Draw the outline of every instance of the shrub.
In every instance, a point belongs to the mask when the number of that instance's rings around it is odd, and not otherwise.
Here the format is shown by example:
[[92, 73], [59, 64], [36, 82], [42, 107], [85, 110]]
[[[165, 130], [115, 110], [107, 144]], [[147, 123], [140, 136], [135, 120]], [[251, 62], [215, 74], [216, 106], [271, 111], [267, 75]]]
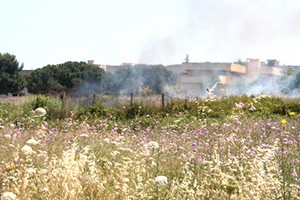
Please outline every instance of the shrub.
[[140, 104], [136, 102], [133, 102], [128, 108], [126, 111], [126, 118], [128, 119], [132, 119], [138, 116], [142, 116], [142, 111], [141, 113], [142, 108]]
[[62, 100], [59, 99], [55, 97], [50, 97], [39, 95], [38, 95], [35, 101], [31, 102], [33, 111], [34, 110], [39, 107], [40, 107], [44, 108], [47, 112], [47, 119], [57, 119], [63, 117], [61, 116], [66, 116], [67, 109], [68, 110], [70, 110], [72, 108], [66, 109], [66, 105], [65, 104], [63, 109], [62, 106]]
[[107, 108], [102, 104], [103, 103], [99, 101], [94, 104], [94, 105], [82, 107], [79, 110], [76, 115], [78, 119], [85, 116], [89, 118], [99, 117], [103, 117], [107, 116]]

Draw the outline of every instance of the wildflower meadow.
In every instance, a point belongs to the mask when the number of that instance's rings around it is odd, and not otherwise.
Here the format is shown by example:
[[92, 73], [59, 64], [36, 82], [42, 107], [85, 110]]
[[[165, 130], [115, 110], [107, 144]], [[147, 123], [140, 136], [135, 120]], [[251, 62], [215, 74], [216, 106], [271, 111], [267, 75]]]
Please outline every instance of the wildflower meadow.
[[285, 99], [264, 96], [250, 97], [239, 97], [192, 99], [187, 101], [179, 100], [166, 103], [164, 110], [156, 106], [144, 105], [140, 103], [106, 106], [100, 102], [89, 106], [81, 106], [69, 101], [63, 109], [59, 99], [48, 97], [31, 98], [30, 101], [0, 103], [0, 199], [6, 200], [41, 199], [45, 200], [76, 199], [106, 199], [110, 200], [121, 199], [201, 199], [205, 200], [216, 199], [247, 199], [251, 200], [300, 199], [300, 99]]

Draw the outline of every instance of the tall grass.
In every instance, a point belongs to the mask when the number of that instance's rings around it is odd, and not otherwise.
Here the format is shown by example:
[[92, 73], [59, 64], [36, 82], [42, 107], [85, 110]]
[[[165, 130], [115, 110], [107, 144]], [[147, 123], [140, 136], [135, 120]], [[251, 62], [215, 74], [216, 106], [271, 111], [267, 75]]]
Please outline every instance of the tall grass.
[[[283, 104], [286, 113], [276, 113], [278, 109], [269, 108], [273, 111], [259, 115], [260, 110], [268, 110], [262, 106], [270, 101], [286, 102], [281, 100], [252, 98], [239, 99], [231, 98], [223, 109], [224, 103], [211, 99], [190, 101], [187, 107], [179, 102], [167, 107], [163, 114], [140, 105], [135, 107], [125, 106], [119, 110], [102, 107], [92, 114], [89, 109], [87, 117], [81, 112], [80, 118], [67, 118], [60, 120], [36, 117], [34, 112], [27, 112], [25, 121], [20, 120], [23, 114], [19, 114], [17, 121], [9, 117], [13, 109], [25, 109], [1, 105], [0, 138], [0, 169], [1, 199], [165, 199], [300, 199], [300, 145], [300, 127], [298, 111], [289, 110], [287, 104]], [[126, 117], [126, 113], [134, 108], [138, 111], [134, 116]], [[224, 111], [226, 115], [216, 114]], [[124, 116], [118, 118], [117, 113]], [[105, 115], [101, 110], [105, 108]]]

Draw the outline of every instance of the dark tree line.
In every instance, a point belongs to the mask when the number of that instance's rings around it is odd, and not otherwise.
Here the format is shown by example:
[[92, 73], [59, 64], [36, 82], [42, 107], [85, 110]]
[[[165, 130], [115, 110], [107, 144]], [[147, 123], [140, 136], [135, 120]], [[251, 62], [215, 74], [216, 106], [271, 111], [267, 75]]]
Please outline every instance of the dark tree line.
[[0, 53], [0, 94], [17, 93], [23, 89], [26, 85], [26, 81], [24, 77], [20, 75], [20, 73], [23, 68], [23, 64], [19, 65], [19, 62], [17, 61], [15, 56], [8, 53], [3, 53], [5, 54]]
[[48, 65], [40, 69], [35, 70], [31, 75], [31, 79], [27, 86], [30, 93], [56, 93], [64, 91], [79, 95], [83, 95], [91, 93], [120, 94], [127, 94], [134, 93], [136, 94], [140, 92], [141, 88], [147, 87], [154, 93], [158, 93], [162, 92], [165, 85], [174, 84], [176, 81], [176, 77], [173, 73], [162, 66], [137, 65], [132, 68], [120, 68], [113, 74], [105, 71], [97, 66], [88, 64], [84, 62], [68, 62], [58, 65]]
[[[71, 61], [55, 65], [50, 65], [34, 70], [31, 75], [31, 78], [27, 83], [26, 80], [21, 74], [23, 68], [23, 64], [20, 65], [15, 56], [8, 53], [0, 54], [0, 94], [6, 94], [10, 93], [17, 94], [27, 86], [29, 93], [40, 94], [50, 93], [55, 94], [63, 91], [79, 95], [91, 93], [117, 94], [126, 95], [131, 93], [138, 94], [146, 88], [148, 92], [154, 94], [164, 92], [164, 87], [168, 85], [172, 85], [176, 83], [177, 79], [176, 75], [161, 65], [136, 65], [132, 67], [126, 67], [122, 66], [113, 74], [105, 71], [101, 68], [97, 66], [88, 64], [84, 62], [71, 62]], [[284, 73], [282, 77], [278, 79], [276, 84], [280, 85], [279, 90], [285, 94], [300, 94], [300, 71], [293, 68], [291, 65]]]
[[66, 63], [55, 65], [48, 65], [42, 68], [34, 70], [31, 75], [31, 79], [28, 84], [28, 91], [32, 93], [58, 93], [63, 91], [70, 92], [77, 89], [79, 86], [86, 90], [90, 90], [90, 87], [96, 86], [101, 84], [102, 78], [104, 74], [104, 70], [96, 66], [90, 65], [84, 62], [66, 62]]
[[128, 68], [121, 67], [113, 74], [105, 71], [101, 68], [97, 66], [88, 64], [84, 62], [71, 62], [71, 61], [55, 65], [48, 65], [35, 70], [31, 73], [31, 77], [27, 83], [25, 78], [20, 73], [23, 68], [23, 64], [20, 66], [15, 56], [7, 53], [5, 54], [0, 54], [0, 94], [17, 93], [26, 87], [30, 93], [39, 94], [56, 94], [64, 91], [73, 94], [81, 95], [91, 93], [122, 94], [139, 93], [142, 88], [148, 88], [151, 93], [159, 93], [163, 92], [164, 86], [174, 84], [176, 81], [176, 76], [170, 71], [161, 65], [138, 65]]

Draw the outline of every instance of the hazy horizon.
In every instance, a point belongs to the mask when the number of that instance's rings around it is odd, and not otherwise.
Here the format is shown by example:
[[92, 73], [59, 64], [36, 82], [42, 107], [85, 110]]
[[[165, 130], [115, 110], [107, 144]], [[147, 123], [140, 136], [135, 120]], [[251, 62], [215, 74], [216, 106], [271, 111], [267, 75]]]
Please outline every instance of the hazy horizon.
[[24, 69], [34, 69], [43, 67], [49, 64], [59, 64], [68, 61], [82, 61], [93, 60], [98, 64], [119, 65], [124, 62], [167, 65], [182, 63], [188, 53], [191, 62], [234, 62], [240, 59], [257, 58], [263, 61], [270, 59], [278, 59], [281, 65], [300, 65], [300, 56], [297, 55], [300, 45], [300, 1], [292, 0], [254, 0], [250, 1], [228, 0], [166, 0], [162, 1], [156, 0], [149, 1], [145, 0], [89, 0], [83, 2], [79, 0], [50, 1], [42, 0], [0, 0], [0, 21], [3, 27], [0, 33], [0, 52], [14, 54], [20, 63], [24, 63]]

